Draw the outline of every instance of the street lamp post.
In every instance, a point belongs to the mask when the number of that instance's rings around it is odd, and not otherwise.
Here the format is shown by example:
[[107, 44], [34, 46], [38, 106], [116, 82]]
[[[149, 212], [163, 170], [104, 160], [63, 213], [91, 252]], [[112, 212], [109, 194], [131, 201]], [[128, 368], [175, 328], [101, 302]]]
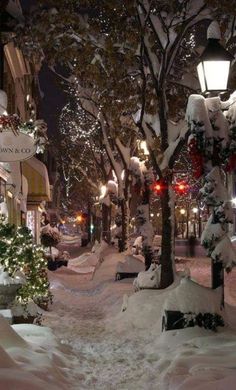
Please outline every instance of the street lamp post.
[[200, 58], [200, 61], [197, 67], [197, 70], [202, 93], [209, 92], [219, 92], [227, 90], [229, 73], [230, 69], [230, 64], [234, 58], [219, 42], [221, 38], [221, 35], [218, 23], [216, 22], [212, 22], [208, 29], [207, 34], [207, 38], [208, 40], [207, 45], [202, 54]]
[[[208, 43], [201, 56], [200, 61], [197, 67], [198, 75], [202, 93], [209, 92], [218, 93], [227, 90], [230, 65], [234, 57], [225, 49], [221, 46], [219, 42], [221, 38], [220, 28], [217, 22], [212, 22], [208, 28], [207, 35]], [[222, 261], [215, 262], [212, 258], [212, 288], [215, 289], [222, 285], [222, 292], [224, 289], [224, 271]], [[220, 162], [214, 161], [212, 156], [211, 162], [213, 167], [218, 165], [220, 168]], [[221, 295], [225, 295], [223, 291]]]
[[194, 235], [196, 238], [197, 234], [197, 216], [198, 208], [194, 207], [192, 210], [194, 214]]
[[183, 209], [180, 209], [181, 218], [180, 222], [181, 222], [182, 227], [181, 231], [182, 229], [182, 238], [184, 238], [184, 222], [185, 224], [184, 216], [186, 212], [186, 210], [182, 208]]

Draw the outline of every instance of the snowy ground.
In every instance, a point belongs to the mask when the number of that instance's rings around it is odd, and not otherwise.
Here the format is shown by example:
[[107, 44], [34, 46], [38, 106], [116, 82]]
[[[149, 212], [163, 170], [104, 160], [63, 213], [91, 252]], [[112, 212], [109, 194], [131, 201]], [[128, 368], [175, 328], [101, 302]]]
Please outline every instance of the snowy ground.
[[[4, 348], [7, 354], [7, 373], [13, 373], [23, 380], [11, 382], [9, 374], [5, 381], [6, 371], [3, 362], [5, 358], [0, 359], [0, 389], [28, 390], [28, 383], [33, 383], [29, 389], [60, 389], [83, 390], [87, 389], [112, 390], [196, 390], [235, 389], [236, 377], [236, 308], [226, 307], [230, 324], [216, 333], [195, 327], [186, 329], [161, 333], [161, 315], [164, 301], [172, 289], [167, 291], [147, 290], [133, 294], [132, 280], [126, 279], [119, 281], [114, 280], [116, 265], [121, 258], [120, 254], [115, 254], [113, 249], [108, 249], [104, 260], [94, 274], [79, 274], [63, 267], [55, 272], [50, 272], [51, 287], [54, 295], [54, 303], [50, 311], [45, 313], [43, 323], [47, 328], [28, 325], [15, 325], [14, 328], [23, 339], [27, 341], [27, 349], [22, 340], [7, 342]], [[195, 259], [190, 261], [184, 261], [177, 265], [179, 269], [190, 267], [194, 279], [209, 286], [210, 270], [209, 261], [205, 259]], [[236, 307], [236, 269], [226, 279], [226, 301]], [[121, 312], [122, 303], [126, 310]], [[10, 335], [7, 340], [17, 337]], [[10, 365], [16, 362], [17, 368]], [[52, 329], [53, 333], [47, 327]]]
[[[236, 372], [234, 368], [236, 355], [236, 332], [228, 328], [216, 334], [199, 328], [168, 332], [161, 334], [161, 313], [164, 299], [162, 292], [150, 291], [143, 291], [134, 295], [131, 304], [133, 308], [117, 315], [121, 309], [124, 294], [129, 295], [133, 293], [132, 280], [114, 281], [115, 269], [120, 255], [110, 253], [95, 274], [92, 281], [88, 281], [88, 276], [75, 275], [66, 269], [50, 274], [52, 288], [55, 298], [53, 310], [46, 315], [44, 323], [53, 328], [57, 336], [67, 345], [71, 348], [72, 357], [70, 369], [71, 389], [112, 389], [117, 390], [150, 389], [216, 389], [219, 384], [219, 389], [229, 388], [234, 389], [234, 385], [230, 385], [231, 381], [236, 381]], [[210, 267], [209, 260], [203, 259], [195, 259], [190, 261], [185, 261], [177, 266], [180, 270], [189, 266], [194, 279], [206, 285], [210, 285]], [[236, 302], [235, 287], [236, 271], [227, 277], [226, 298], [231, 304]], [[125, 306], [128, 299], [124, 299]]]

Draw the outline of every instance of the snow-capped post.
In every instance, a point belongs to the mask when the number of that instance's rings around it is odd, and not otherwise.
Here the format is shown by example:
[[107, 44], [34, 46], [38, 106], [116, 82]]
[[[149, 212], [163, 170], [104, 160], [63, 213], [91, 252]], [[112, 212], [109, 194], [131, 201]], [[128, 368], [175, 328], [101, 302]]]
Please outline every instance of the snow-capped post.
[[[223, 114], [222, 109], [227, 107], [227, 102], [222, 102], [218, 96], [206, 98], [200, 95], [190, 95], [188, 102], [186, 117], [190, 129], [189, 145], [192, 158], [194, 153], [198, 156], [194, 166], [194, 174], [198, 177], [205, 175], [205, 183], [201, 191], [202, 196], [211, 213], [210, 217], [202, 234], [201, 241], [202, 245], [206, 248], [209, 256], [212, 260], [212, 289], [222, 286], [222, 307], [224, 304], [224, 268], [229, 272], [236, 263], [236, 254], [232, 244], [228, 235], [228, 224], [233, 222], [233, 216], [231, 203], [226, 186], [226, 179], [225, 170], [228, 160], [232, 154], [234, 140], [229, 135], [229, 121]], [[208, 38], [209, 42], [207, 47], [204, 51], [198, 69], [199, 78], [201, 85], [203, 91], [214, 91], [217, 95], [219, 91], [227, 89], [227, 79], [223, 82], [219, 83], [219, 64], [223, 66], [222, 73], [225, 68], [229, 68], [231, 56], [222, 48], [218, 42], [220, 38], [220, 32], [217, 24], [214, 22], [209, 26], [208, 33]], [[232, 113], [233, 107], [231, 107], [228, 114], [228, 118], [232, 118]], [[224, 60], [228, 63], [225, 65], [221, 64]]]
[[107, 185], [102, 185], [100, 189], [100, 194], [99, 203], [101, 204], [102, 208], [102, 228], [101, 239], [107, 242], [108, 243], [110, 243], [111, 236], [110, 232], [111, 214], [111, 203], [110, 196], [108, 192], [108, 188]]
[[140, 187], [141, 197], [141, 203], [138, 207], [136, 211], [136, 222], [138, 227], [139, 233], [142, 237], [142, 251], [145, 258], [145, 269], [146, 271], [150, 268], [151, 264], [154, 259], [153, 246], [153, 241], [154, 233], [152, 224], [150, 220], [150, 199], [151, 185], [153, 182], [153, 171], [149, 163], [149, 152], [147, 146], [146, 141], [139, 141], [139, 153], [142, 157], [142, 161], [136, 157], [131, 158], [131, 169], [134, 179], [134, 183]]

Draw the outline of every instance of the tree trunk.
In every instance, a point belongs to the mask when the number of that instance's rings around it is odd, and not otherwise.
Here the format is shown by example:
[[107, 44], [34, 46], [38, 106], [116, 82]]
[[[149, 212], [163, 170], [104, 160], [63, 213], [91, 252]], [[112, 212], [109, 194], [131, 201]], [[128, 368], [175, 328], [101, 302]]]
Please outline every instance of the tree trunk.
[[122, 222], [121, 227], [121, 236], [119, 240], [119, 252], [123, 252], [123, 251], [127, 250], [128, 246], [129, 226], [130, 213], [129, 210], [129, 200], [123, 199], [120, 202], [120, 206]]
[[172, 209], [172, 200], [170, 196], [170, 188], [167, 184], [162, 196], [161, 195], [162, 213], [162, 238], [161, 257], [160, 261], [161, 265], [161, 288], [166, 288], [173, 283], [174, 277], [173, 267], [174, 261], [174, 216], [173, 211], [174, 213], [174, 206]]
[[108, 243], [110, 243], [111, 239], [110, 225], [111, 221], [111, 207], [107, 206], [106, 204], [102, 203], [102, 239]]
[[[150, 237], [143, 238], [143, 254], [145, 258], [145, 270], [148, 270], [150, 267], [154, 257], [152, 245], [153, 237], [153, 235]], [[143, 195], [142, 204], [144, 205], [148, 205], [148, 217], [147, 215], [148, 221], [146, 221], [146, 223], [150, 223], [150, 190], [149, 185], [145, 185], [145, 190], [144, 188]]]
[[86, 229], [88, 237], [88, 243], [92, 242], [91, 241], [91, 206], [90, 201], [88, 201], [87, 208], [87, 214], [86, 225]]

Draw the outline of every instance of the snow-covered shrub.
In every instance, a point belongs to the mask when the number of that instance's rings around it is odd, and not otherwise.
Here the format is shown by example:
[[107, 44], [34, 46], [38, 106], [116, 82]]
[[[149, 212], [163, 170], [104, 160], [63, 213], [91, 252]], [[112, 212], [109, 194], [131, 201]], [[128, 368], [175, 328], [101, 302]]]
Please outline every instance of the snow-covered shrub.
[[192, 313], [185, 313], [184, 316], [185, 327], [191, 327], [196, 326], [203, 327], [203, 328], [211, 330], [216, 331], [219, 326], [224, 326], [224, 321], [222, 317], [218, 314], [214, 313], [200, 313], [196, 314]]
[[57, 227], [53, 227], [49, 224], [48, 224], [42, 228], [41, 231], [41, 237], [40, 235], [42, 245], [46, 246], [44, 247], [49, 247], [56, 246], [61, 240], [61, 235]]
[[141, 289], [152, 289], [159, 288], [161, 277], [161, 265], [158, 265], [153, 263], [147, 271], [143, 271], [139, 273], [136, 279], [135, 279], [133, 283], [134, 285], [135, 291], [137, 291]]
[[221, 313], [221, 293], [222, 289], [220, 288], [213, 290], [208, 287], [202, 286], [192, 280], [188, 277], [183, 277], [178, 285], [175, 289], [171, 290], [166, 300], [163, 308], [164, 310], [164, 318], [168, 317], [168, 313], [174, 313], [178, 314], [178, 320], [181, 324], [178, 328], [194, 326], [196, 325], [208, 329], [210, 329], [215, 331], [218, 326], [224, 326], [224, 322]]

